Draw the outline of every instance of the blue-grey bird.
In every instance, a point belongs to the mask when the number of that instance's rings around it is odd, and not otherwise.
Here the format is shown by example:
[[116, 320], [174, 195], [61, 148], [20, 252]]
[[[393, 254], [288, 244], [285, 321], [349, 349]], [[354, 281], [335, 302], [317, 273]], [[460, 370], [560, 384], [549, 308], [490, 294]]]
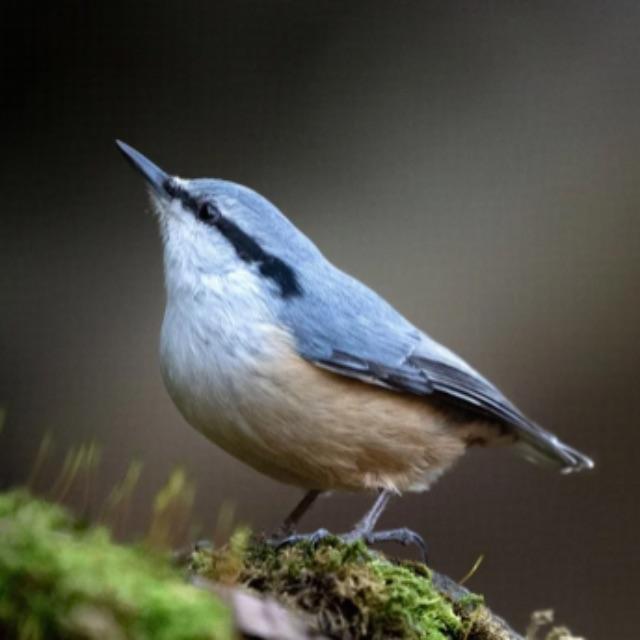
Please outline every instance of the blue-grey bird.
[[469, 446], [512, 443], [530, 460], [551, 463], [565, 472], [593, 467], [591, 460], [530, 420], [493, 385], [458, 356], [423, 333], [371, 289], [331, 264], [314, 244], [269, 201], [247, 187], [219, 179], [183, 179], [169, 175], [129, 145], [118, 141], [119, 149], [149, 183], [152, 202], [159, 219], [163, 242], [167, 303], [161, 334], [161, 369], [169, 393], [185, 420], [224, 450], [268, 476], [307, 490], [304, 498], [286, 519], [281, 531], [289, 541], [298, 520], [321, 492], [336, 490], [371, 490], [380, 492], [372, 508], [347, 536], [371, 542], [390, 540], [423, 544], [420, 536], [404, 528], [375, 533], [374, 526], [392, 493], [426, 490]]

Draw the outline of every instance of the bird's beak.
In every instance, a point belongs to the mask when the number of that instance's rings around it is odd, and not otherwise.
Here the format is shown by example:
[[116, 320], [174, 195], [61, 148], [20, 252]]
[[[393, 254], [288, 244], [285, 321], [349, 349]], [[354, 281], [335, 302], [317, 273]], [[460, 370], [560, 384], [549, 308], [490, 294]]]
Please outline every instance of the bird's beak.
[[127, 144], [117, 139], [116, 144], [127, 160], [137, 170], [143, 175], [157, 193], [166, 197], [165, 185], [169, 179], [169, 175], [166, 173], [142, 154]]

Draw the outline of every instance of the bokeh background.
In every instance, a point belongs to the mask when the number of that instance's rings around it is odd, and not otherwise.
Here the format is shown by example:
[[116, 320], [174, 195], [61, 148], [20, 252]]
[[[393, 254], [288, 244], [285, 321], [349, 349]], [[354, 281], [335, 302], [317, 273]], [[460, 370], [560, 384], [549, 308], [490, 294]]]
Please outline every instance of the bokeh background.
[[[198, 483], [196, 516], [208, 532], [223, 501], [236, 504], [236, 518], [258, 530], [272, 530], [300, 495], [263, 477], [214, 448], [182, 421], [162, 387], [156, 347], [164, 302], [160, 241], [141, 179], [123, 162], [112, 141], [117, 136], [136, 146], [169, 171], [188, 176], [217, 176], [249, 184], [269, 197], [338, 264], [373, 286], [420, 326], [470, 360], [531, 415], [597, 460], [594, 473], [564, 477], [525, 463], [503, 451], [475, 451], [428, 493], [393, 502], [381, 524], [410, 526], [426, 535], [435, 567], [459, 579], [482, 553], [486, 560], [469, 585], [521, 630], [533, 608], [554, 607], [558, 618], [589, 639], [637, 637], [638, 527], [638, 418], [640, 230], [640, 4], [631, 1], [499, 2], [129, 2], [1, 3], [1, 75], [0, 400], [8, 415], [0, 441], [1, 486], [25, 481], [45, 430], [53, 433], [61, 457], [66, 447], [95, 438], [103, 446], [102, 491], [119, 481], [134, 455], [145, 463], [130, 534], [144, 526], [152, 496], [173, 466], [181, 463]], [[368, 506], [369, 497], [345, 495], [322, 500], [304, 526], [343, 530]]]

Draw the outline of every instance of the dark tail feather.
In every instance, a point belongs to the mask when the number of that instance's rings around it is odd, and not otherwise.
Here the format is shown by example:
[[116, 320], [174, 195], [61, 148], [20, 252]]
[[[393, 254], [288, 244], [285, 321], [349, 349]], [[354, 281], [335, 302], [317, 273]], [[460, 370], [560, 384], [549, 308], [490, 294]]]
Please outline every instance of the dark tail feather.
[[591, 469], [594, 467], [594, 462], [587, 456], [559, 440], [556, 436], [535, 425], [531, 425], [534, 427], [518, 433], [519, 439], [515, 446], [519, 453], [529, 461], [539, 464], [551, 465], [560, 469], [562, 473], [568, 473]]

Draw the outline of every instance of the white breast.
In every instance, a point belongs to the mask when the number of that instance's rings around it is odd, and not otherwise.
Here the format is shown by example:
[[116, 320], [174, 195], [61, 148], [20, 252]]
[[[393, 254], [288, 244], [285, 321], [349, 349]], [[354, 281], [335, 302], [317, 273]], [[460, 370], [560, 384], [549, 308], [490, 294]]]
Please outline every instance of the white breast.
[[282, 331], [276, 327], [264, 299], [259, 276], [244, 267], [221, 276], [203, 275], [189, 287], [170, 292], [161, 333], [161, 366], [164, 382], [175, 404], [190, 424], [231, 454], [254, 466], [260, 466], [259, 461], [269, 457], [253, 427], [242, 414], [241, 407], [245, 405], [264, 374], [263, 362], [278, 359], [275, 351], [282, 348], [283, 341]]

